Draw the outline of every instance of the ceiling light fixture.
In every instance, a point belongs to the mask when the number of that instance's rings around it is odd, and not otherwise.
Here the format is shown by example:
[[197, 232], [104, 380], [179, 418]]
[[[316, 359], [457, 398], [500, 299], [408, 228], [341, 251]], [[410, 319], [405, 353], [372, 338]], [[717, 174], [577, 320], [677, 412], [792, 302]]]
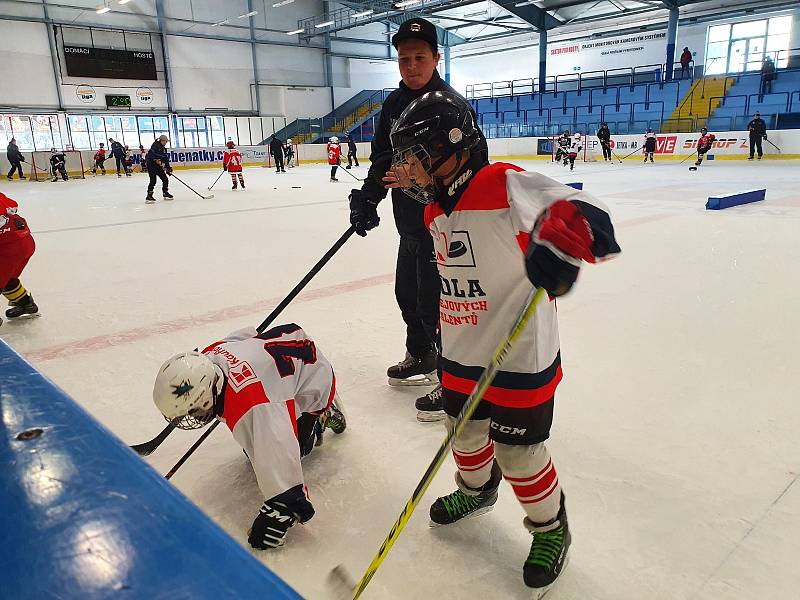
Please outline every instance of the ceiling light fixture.
[[368, 10], [351, 15], [352, 18], [357, 18], [367, 16], [373, 14], [374, 11], [372, 9]]
[[416, 4], [420, 3], [421, 0], [405, 0], [396, 3], [393, 5], [397, 8], [402, 8]]
[[99, 5], [96, 9], [96, 13], [99, 14], [103, 14], [108, 12], [111, 10], [109, 6], [104, 1], [104, 5]]
[[289, 35], [293, 35], [302, 33], [306, 30], [302, 28], [292, 31], [286, 32], [288, 36]]
[[285, 5], [293, 3], [295, 0], [283, 0], [281, 1], [273, 4], [272, 6], [273, 8], [277, 8]]
[[464, 18], [467, 18], [479, 16], [488, 14], [488, 9], [486, 9], [486, 10], [469, 13], [463, 15]]
[[316, 28], [320, 28], [335, 24], [334, 23], [334, 21], [330, 20], [332, 21], [326, 21], [322, 23], [316, 24], [315, 25]]
[[242, 19], [240, 18], [245, 18], [253, 16], [258, 14], [258, 11], [252, 11], [245, 14], [240, 15], [236, 18]]
[[226, 19], [219, 22], [215, 23], [210, 26], [215, 27], [226, 24], [229, 22], [227, 18]]
[[122, 5], [126, 4], [131, 1], [129, 0], [119, 0], [118, 4]]

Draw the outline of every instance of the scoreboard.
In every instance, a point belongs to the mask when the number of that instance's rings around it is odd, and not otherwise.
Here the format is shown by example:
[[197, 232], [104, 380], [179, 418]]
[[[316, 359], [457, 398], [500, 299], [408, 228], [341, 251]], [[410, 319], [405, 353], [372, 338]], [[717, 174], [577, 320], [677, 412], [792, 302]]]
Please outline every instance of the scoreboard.
[[64, 52], [66, 69], [69, 76], [115, 79], [157, 80], [156, 60], [153, 51], [129, 50], [122, 50], [64, 45]]

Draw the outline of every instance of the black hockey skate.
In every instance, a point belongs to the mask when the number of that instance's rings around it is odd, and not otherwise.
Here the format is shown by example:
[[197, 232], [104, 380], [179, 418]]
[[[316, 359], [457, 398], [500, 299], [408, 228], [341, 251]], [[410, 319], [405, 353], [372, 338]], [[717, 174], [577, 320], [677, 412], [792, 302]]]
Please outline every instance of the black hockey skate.
[[171, 200], [175, 197], [167, 191], [165, 191], [162, 193], [164, 200]]
[[525, 525], [533, 535], [533, 539], [529, 555], [523, 567], [523, 578], [526, 585], [537, 590], [538, 594], [533, 598], [541, 598], [548, 592], [567, 564], [568, 552], [571, 540], [567, 519], [564, 494], [562, 492], [560, 509], [557, 516], [553, 521], [542, 524], [533, 523], [527, 517], [523, 520]]
[[[478, 490], [472, 490], [468, 493], [460, 489], [446, 496], [438, 498], [430, 507], [431, 527], [451, 524], [464, 518], [476, 517], [491, 511], [498, 498], [498, 488], [502, 475], [499, 467], [495, 461], [492, 467], [490, 480]], [[458, 474], [456, 479], [460, 480]]]
[[5, 312], [6, 317], [10, 319], [15, 319], [25, 315], [34, 315], [38, 313], [39, 309], [31, 295], [28, 294], [19, 301], [11, 305]]
[[346, 418], [340, 407], [341, 402], [337, 394], [334, 398], [333, 402], [329, 408], [322, 414], [321, 421], [324, 428], [329, 428], [336, 434], [340, 434], [344, 432], [347, 426]]
[[391, 366], [387, 370], [387, 375], [389, 379], [389, 385], [395, 386], [412, 385], [435, 385], [439, 382], [436, 376], [436, 365], [437, 355], [435, 349], [431, 349], [420, 357], [415, 357], [407, 352], [405, 359], [396, 365]]
[[146, 197], [145, 202], [148, 204], [152, 204], [156, 202], [156, 200], [153, 195], [152, 192], [149, 192]]
[[443, 392], [441, 384], [437, 386], [434, 390], [416, 400], [415, 406], [418, 411], [417, 420], [421, 422], [435, 422], [444, 419], [445, 415], [443, 408]]

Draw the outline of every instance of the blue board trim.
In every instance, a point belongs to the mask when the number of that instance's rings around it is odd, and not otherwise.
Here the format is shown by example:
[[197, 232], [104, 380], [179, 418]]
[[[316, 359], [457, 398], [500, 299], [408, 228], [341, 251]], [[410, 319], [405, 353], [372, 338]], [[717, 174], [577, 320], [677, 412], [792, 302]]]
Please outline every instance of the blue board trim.
[[736, 206], [765, 200], [766, 188], [760, 190], [756, 190], [727, 195], [709, 197], [706, 206], [706, 210], [720, 210]]
[[0, 598], [48, 598], [92, 600], [101, 598], [218, 600], [222, 598], [296, 600], [302, 597], [255, 558], [119, 440], [0, 339], [0, 536], [4, 548], [0, 579]]
[[584, 183], [580, 182], [576, 182], [574, 183], [568, 183], [564, 184], [566, 185], [573, 188], [577, 190], [583, 190]]

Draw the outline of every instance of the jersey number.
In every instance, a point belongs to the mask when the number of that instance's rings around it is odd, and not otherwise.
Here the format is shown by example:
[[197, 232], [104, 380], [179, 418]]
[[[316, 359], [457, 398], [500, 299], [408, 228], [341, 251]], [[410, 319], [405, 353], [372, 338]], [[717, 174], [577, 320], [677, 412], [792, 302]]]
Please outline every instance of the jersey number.
[[[282, 378], [294, 375], [296, 371], [293, 359], [301, 360], [303, 364], [314, 364], [317, 360], [315, 343], [310, 340], [289, 340], [264, 343], [264, 350], [271, 355]], [[300, 328], [295, 325], [285, 325], [273, 328], [259, 335], [259, 339], [273, 339], [278, 338], [287, 333], [291, 333]]]

